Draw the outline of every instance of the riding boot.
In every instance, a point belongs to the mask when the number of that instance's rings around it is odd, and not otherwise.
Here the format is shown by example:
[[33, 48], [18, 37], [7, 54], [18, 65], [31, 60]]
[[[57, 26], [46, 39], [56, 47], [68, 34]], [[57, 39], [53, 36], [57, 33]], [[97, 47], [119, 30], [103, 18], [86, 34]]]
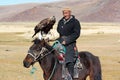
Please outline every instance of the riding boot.
[[72, 62], [68, 63], [66, 66], [68, 69], [69, 73], [73, 80], [74, 72], [74, 63]]

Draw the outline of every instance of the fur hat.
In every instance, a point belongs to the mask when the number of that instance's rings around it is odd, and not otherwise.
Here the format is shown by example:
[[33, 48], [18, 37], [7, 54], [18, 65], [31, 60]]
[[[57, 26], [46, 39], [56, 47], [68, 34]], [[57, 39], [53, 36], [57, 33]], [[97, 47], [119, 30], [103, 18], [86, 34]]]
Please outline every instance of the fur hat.
[[63, 11], [71, 11], [71, 9], [69, 8], [63, 8], [62, 12]]

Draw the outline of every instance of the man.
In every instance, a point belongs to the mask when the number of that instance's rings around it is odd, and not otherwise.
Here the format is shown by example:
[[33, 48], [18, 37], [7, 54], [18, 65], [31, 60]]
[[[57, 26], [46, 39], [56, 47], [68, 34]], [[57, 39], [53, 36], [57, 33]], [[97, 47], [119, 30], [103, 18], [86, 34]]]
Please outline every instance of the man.
[[63, 44], [66, 48], [66, 52], [65, 57], [66, 68], [67, 67], [70, 74], [73, 79], [74, 67], [74, 65], [76, 53], [76, 41], [77, 39], [80, 35], [80, 31], [81, 27], [79, 21], [74, 17], [76, 16], [71, 15], [71, 10], [69, 8], [65, 8], [63, 11], [63, 17], [58, 23], [58, 25], [57, 30], [60, 35], [60, 37], [58, 39], [62, 45]]

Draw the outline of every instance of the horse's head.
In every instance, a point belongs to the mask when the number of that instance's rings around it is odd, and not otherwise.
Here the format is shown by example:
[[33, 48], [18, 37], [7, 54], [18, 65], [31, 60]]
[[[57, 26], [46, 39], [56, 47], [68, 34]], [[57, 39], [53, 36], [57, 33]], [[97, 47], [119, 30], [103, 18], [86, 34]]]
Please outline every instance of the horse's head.
[[29, 48], [28, 53], [23, 62], [24, 67], [28, 68], [36, 62], [37, 62], [39, 58], [43, 55], [43, 53], [47, 51], [47, 48], [46, 50], [45, 45], [46, 41], [44, 40], [40, 40], [37, 38], [31, 42], [33, 42], [33, 45]]

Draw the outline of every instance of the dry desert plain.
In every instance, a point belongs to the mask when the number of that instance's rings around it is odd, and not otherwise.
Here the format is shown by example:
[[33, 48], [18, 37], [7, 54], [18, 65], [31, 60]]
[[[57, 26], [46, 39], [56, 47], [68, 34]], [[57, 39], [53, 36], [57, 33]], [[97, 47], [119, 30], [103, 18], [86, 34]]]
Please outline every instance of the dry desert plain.
[[[0, 80], [34, 80], [34, 77], [36, 77], [36, 80], [43, 80], [42, 75], [42, 71], [38, 63], [34, 64], [37, 69], [35, 75], [31, 75], [30, 73], [31, 67], [28, 69], [24, 68], [23, 65], [23, 59], [25, 58], [28, 49], [32, 43], [31, 44], [32, 39], [31, 37], [33, 33], [33, 29], [37, 22], [25, 23], [17, 22], [19, 23], [8, 23], [4, 22], [6, 23], [0, 23]], [[81, 21], [81, 28], [82, 26], [81, 35], [77, 41], [77, 45], [79, 49], [79, 51], [88, 51], [99, 57], [101, 62], [102, 68], [102, 75], [103, 80], [120, 80], [120, 23], [82, 23]], [[89, 80], [88, 78], [87, 80]]]

